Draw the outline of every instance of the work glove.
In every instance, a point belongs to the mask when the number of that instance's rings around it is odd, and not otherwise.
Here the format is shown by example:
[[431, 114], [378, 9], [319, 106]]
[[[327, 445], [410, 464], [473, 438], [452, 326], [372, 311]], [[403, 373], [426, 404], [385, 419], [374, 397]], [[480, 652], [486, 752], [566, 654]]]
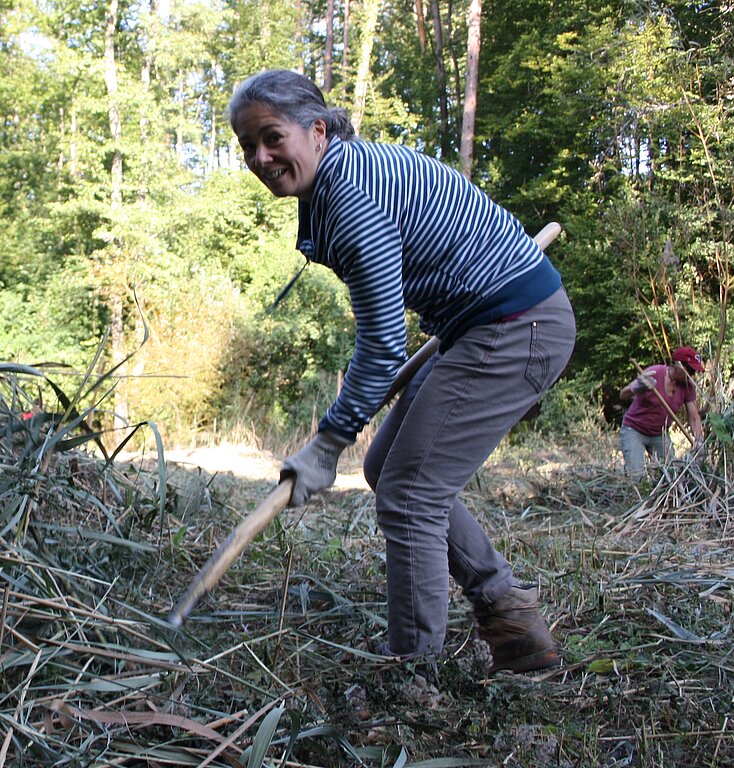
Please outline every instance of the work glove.
[[654, 374], [642, 374], [636, 378], [631, 387], [631, 391], [636, 395], [644, 393], [645, 391], [654, 389], [657, 384]]
[[694, 462], [699, 466], [703, 466], [707, 459], [707, 456], [705, 448], [705, 442], [702, 436], [699, 438], [695, 438], [690, 450], [686, 454], [686, 458], [690, 461]]
[[292, 476], [295, 480], [290, 501], [291, 506], [300, 506], [306, 503], [312, 493], [328, 488], [334, 483], [336, 476], [337, 462], [343, 450], [355, 441], [331, 431], [321, 431], [302, 449], [284, 461], [280, 474], [280, 482]]

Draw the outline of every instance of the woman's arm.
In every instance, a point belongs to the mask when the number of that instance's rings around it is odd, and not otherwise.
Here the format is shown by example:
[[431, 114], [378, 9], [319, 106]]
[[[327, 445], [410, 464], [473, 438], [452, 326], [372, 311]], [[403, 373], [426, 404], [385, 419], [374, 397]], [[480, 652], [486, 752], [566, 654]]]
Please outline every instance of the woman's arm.
[[338, 261], [341, 277], [348, 286], [356, 325], [355, 347], [339, 395], [321, 422], [321, 427], [345, 434], [355, 434], [367, 423], [379, 408], [399, 369], [406, 359], [406, 332], [402, 277], [402, 241], [396, 226], [367, 195], [347, 183], [339, 182], [330, 190], [327, 223], [324, 239]]
[[636, 396], [641, 394], [656, 387], [657, 383], [654, 369], [648, 368], [639, 376], [620, 390], [619, 397], [624, 401], [630, 401]]
[[703, 441], [703, 437], [702, 422], [698, 408], [695, 401], [685, 402], [685, 404], [688, 422], [694, 436], [695, 441], [699, 442]]

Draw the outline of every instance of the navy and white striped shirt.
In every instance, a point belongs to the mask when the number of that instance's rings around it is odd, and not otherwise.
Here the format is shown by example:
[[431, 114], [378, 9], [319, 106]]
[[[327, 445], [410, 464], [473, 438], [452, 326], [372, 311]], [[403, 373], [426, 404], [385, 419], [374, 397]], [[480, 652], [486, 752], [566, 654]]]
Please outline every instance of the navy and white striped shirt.
[[443, 352], [469, 327], [494, 321], [536, 305], [560, 288], [560, 276], [516, 219], [455, 170], [436, 160], [403, 146], [341, 140], [333, 136], [318, 168], [311, 203], [299, 202], [299, 248], [309, 260], [330, 267], [348, 287], [356, 323], [356, 344], [340, 393], [319, 426], [353, 437], [375, 414], [406, 357], [405, 311], [410, 308], [419, 314], [421, 330], [440, 339]]

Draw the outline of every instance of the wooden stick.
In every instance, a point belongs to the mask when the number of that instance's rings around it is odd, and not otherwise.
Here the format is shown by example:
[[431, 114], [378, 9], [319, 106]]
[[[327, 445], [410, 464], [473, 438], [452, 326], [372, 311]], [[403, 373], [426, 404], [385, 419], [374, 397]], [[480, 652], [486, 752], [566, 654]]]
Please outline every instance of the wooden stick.
[[194, 580], [172, 610], [167, 621], [176, 628], [182, 626], [184, 620], [202, 597], [216, 585], [229, 567], [249, 542], [275, 518], [288, 504], [293, 488], [294, 478], [287, 478], [277, 486], [255, 510], [244, 518], [221, 544], [201, 569]]
[[[174, 628], [180, 628], [187, 617], [202, 597], [213, 589], [226, 571], [247, 545], [261, 531], [288, 505], [293, 488], [294, 479], [290, 477], [282, 481], [255, 510], [245, 517], [214, 552], [169, 614], [168, 621]], [[432, 337], [399, 369], [394, 382], [379, 408], [384, 407], [398, 394], [417, 372], [438, 349], [439, 341], [437, 337]], [[542, 229], [534, 238], [542, 250], [546, 249], [562, 231], [559, 223], [551, 222]]]
[[[692, 445], [696, 445], [694, 439], [690, 434], [679, 418], [673, 411], [656, 386], [650, 389], [656, 396], [668, 414], [684, 435]], [[632, 357], [631, 361], [635, 367], [639, 375], [644, 375], [644, 371], [638, 362]]]

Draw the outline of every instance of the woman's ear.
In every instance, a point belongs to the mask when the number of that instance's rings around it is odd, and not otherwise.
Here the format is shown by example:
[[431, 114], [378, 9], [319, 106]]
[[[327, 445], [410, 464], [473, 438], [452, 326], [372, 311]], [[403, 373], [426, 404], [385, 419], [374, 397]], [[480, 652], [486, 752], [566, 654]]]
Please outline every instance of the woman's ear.
[[317, 143], [325, 141], [327, 137], [327, 128], [326, 124], [324, 120], [319, 118], [312, 123], [312, 129], [314, 138]]

